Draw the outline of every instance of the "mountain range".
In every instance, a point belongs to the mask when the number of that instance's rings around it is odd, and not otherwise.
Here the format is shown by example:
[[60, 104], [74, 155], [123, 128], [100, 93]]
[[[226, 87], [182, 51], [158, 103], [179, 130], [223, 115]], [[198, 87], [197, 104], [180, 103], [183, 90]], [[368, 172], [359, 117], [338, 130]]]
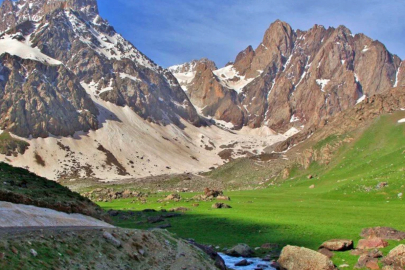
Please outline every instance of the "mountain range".
[[329, 118], [358, 104], [376, 94], [386, 93], [390, 88], [405, 85], [405, 66], [399, 57], [390, 53], [383, 44], [362, 34], [353, 35], [347, 27], [327, 28], [317, 25], [307, 31], [294, 30], [286, 23], [278, 20], [271, 24], [257, 48], [250, 46], [237, 55], [234, 61], [219, 69], [214, 62], [205, 58], [165, 69], [156, 64], [117, 32], [98, 12], [97, 2], [93, 0], [22, 0], [16, 1], [4, 0], [0, 8], [0, 84], [1, 88], [0, 107], [0, 127], [4, 134], [11, 134], [12, 138], [29, 144], [25, 150], [16, 148], [1, 157], [14, 166], [24, 167], [40, 175], [53, 179], [97, 178], [105, 180], [144, 177], [151, 175], [206, 171], [239, 157], [252, 156], [264, 153], [267, 147], [284, 140], [300, 131], [327, 123]]

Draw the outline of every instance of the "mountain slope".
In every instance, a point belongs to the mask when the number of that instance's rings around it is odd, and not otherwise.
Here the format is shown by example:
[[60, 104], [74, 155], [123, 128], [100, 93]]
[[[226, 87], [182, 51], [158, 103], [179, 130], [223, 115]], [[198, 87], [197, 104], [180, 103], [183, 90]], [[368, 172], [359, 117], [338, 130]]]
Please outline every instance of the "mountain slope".
[[[208, 105], [212, 110], [203, 111], [205, 115], [211, 115], [218, 119], [231, 122], [239, 128], [245, 125], [253, 127], [267, 126], [278, 131], [285, 131], [293, 126], [298, 127], [302, 125], [308, 126], [319, 123], [323, 119], [345, 110], [362, 101], [365, 97], [384, 92], [390, 88], [402, 83], [404, 74], [400, 58], [387, 51], [383, 44], [373, 40], [362, 34], [353, 35], [350, 30], [342, 26], [327, 29], [322, 26], [316, 25], [308, 31], [294, 30], [286, 23], [278, 20], [271, 24], [264, 36], [263, 40], [255, 50], [250, 46], [238, 54], [234, 63], [218, 70], [211, 70], [214, 75], [207, 73], [203, 80], [197, 76], [188, 79], [187, 90], [189, 97], [193, 92], [197, 100], [190, 99], [196, 104], [204, 104], [203, 100], [208, 96], [212, 102]], [[231, 108], [239, 108], [230, 116], [219, 109], [224, 96]], [[215, 94], [204, 95], [215, 81], [220, 83], [222, 87]], [[227, 82], [239, 83], [242, 87], [236, 88]], [[229, 75], [224, 75], [226, 70]]]
[[[200, 118], [195, 110], [171, 73], [155, 64], [121, 36], [104, 20], [98, 14], [97, 1], [71, 0], [66, 1], [22, 0], [15, 2], [7, 0], [2, 3], [0, 13], [5, 15], [0, 22], [0, 28], [5, 30], [0, 43], [1, 53], [15, 54], [22, 51], [26, 51], [18, 56], [25, 60], [29, 59], [50, 66], [57, 65], [61, 66], [48, 81], [59, 88], [62, 83], [54, 78], [61, 73], [70, 72], [72, 82], [64, 80], [62, 84], [70, 86], [72, 95], [66, 98], [73, 103], [76, 113], [70, 108], [48, 104], [46, 110], [39, 111], [46, 118], [56, 118], [47, 114], [53, 111], [60, 116], [53, 123], [52, 127], [43, 123], [35, 117], [18, 117], [11, 120], [14, 125], [24, 127], [9, 130], [20, 136], [47, 137], [49, 133], [59, 136], [73, 135], [77, 131], [95, 130], [99, 127], [95, 117], [98, 113], [88, 96], [78, 82], [96, 83], [98, 88], [98, 96], [102, 99], [121, 106], [129, 106], [143, 118], [156, 123], [181, 125], [181, 118], [196, 125], [200, 125]], [[27, 105], [20, 110], [20, 115], [31, 115], [30, 107], [35, 107], [33, 99], [52, 99], [53, 94], [47, 90], [40, 93], [31, 93], [30, 100], [25, 100]], [[10, 110], [15, 104], [7, 103], [2, 106], [3, 110], [2, 119], [9, 118], [4, 112]], [[38, 87], [34, 82], [28, 80], [24, 82], [24, 87]], [[21, 72], [13, 65], [9, 65], [10, 73]], [[6, 83], [14, 83], [14, 78], [3, 77]], [[39, 76], [50, 76], [43, 73], [42, 69], [35, 69]], [[2, 120], [2, 128], [6, 130], [10, 123]], [[67, 130], [63, 127], [69, 122], [73, 122]], [[12, 45], [15, 51], [6, 51]], [[22, 60], [14, 60], [20, 64]], [[91, 114], [87, 115], [88, 110]]]

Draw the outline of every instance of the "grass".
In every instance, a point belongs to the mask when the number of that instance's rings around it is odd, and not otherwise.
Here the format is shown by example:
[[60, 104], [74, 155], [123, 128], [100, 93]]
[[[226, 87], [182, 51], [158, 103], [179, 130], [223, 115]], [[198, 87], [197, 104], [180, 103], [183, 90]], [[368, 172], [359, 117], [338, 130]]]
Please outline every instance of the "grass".
[[14, 203], [21, 203], [41, 207], [45, 207], [64, 212], [72, 213], [83, 213], [98, 218], [104, 217], [104, 214], [100, 207], [86, 198], [82, 197], [79, 193], [73, 192], [68, 188], [63, 186], [58, 183], [36, 175], [22, 168], [15, 168], [5, 163], [0, 163], [0, 201], [6, 201]]
[[[184, 238], [193, 238], [199, 242], [227, 248], [241, 242], [256, 247], [268, 242], [283, 245], [290, 244], [317, 249], [322, 242], [334, 238], [349, 238], [358, 241], [361, 230], [366, 227], [387, 226], [405, 231], [405, 212], [404, 201], [398, 194], [405, 192], [405, 125], [396, 122], [405, 116], [404, 111], [393, 114], [380, 117], [356, 140], [341, 147], [337, 152], [329, 165], [312, 164], [308, 170], [296, 168], [291, 172], [291, 178], [279, 185], [262, 189], [247, 191], [229, 191], [225, 194], [230, 196], [232, 209], [211, 209], [212, 202], [199, 202], [199, 207], [192, 207], [193, 201], [186, 201], [196, 194], [190, 193], [182, 193], [183, 201], [175, 203], [160, 203], [156, 201], [168, 194], [157, 194], [149, 196], [147, 204], [132, 203], [128, 199], [99, 204], [105, 209], [115, 209], [139, 211], [146, 208], [165, 209], [180, 206], [188, 207], [192, 210], [178, 218], [168, 220], [173, 227], [168, 230]], [[148, 214], [139, 212], [134, 219], [127, 220], [115, 219], [117, 225], [124, 227], [145, 229], [152, 225], [145, 223], [136, 225], [138, 221], [144, 221]], [[333, 260], [337, 266], [346, 262], [353, 267], [358, 258], [346, 252], [336, 254]], [[383, 250], [385, 254], [399, 242], [391, 242], [390, 246]], [[388, 186], [380, 189], [376, 186], [382, 182], [387, 182]], [[262, 176], [262, 172], [252, 171], [252, 175]], [[312, 179], [306, 179], [309, 174], [316, 176]], [[326, 141], [333, 141], [337, 138], [331, 137]], [[244, 178], [249, 173], [245, 167]], [[318, 146], [326, 144], [328, 142], [319, 142]], [[309, 189], [310, 185], [315, 185], [315, 189]]]
[[16, 155], [19, 153], [24, 154], [25, 150], [28, 148], [29, 144], [27, 142], [13, 138], [8, 131], [3, 131], [0, 135], [0, 153], [4, 155], [10, 156], [11, 155]]

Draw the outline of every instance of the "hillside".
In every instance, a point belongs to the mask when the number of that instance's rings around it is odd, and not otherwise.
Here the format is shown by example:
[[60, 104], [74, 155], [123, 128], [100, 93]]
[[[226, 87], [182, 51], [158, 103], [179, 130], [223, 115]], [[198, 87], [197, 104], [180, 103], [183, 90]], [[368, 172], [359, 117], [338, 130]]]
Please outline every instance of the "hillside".
[[[405, 171], [403, 163], [405, 148], [403, 142], [405, 137], [404, 110], [405, 101], [403, 89], [393, 89], [391, 93], [375, 96], [348, 111], [330, 119], [328, 123], [314, 131], [308, 140], [293, 146], [278, 159], [241, 159], [233, 161], [205, 175], [210, 179], [229, 183], [230, 188], [236, 182], [245, 183], [250, 179], [257, 179], [261, 181], [254, 189], [247, 191], [231, 190], [225, 187], [225, 195], [232, 199], [226, 202], [232, 209], [212, 209], [213, 200], [201, 200], [194, 197], [202, 193], [179, 193], [181, 200], [177, 202], [163, 201], [167, 193], [153, 193], [141, 203], [127, 199], [120, 199], [99, 203], [105, 209], [125, 209], [135, 211], [146, 208], [165, 209], [184, 207], [190, 209], [181, 216], [170, 220], [171, 226], [168, 230], [184, 237], [192, 237], [207, 244], [218, 245], [220, 249], [244, 242], [253, 247], [259, 247], [265, 243], [273, 243], [281, 247], [288, 245], [304, 246], [316, 250], [324, 241], [337, 238], [354, 240], [356, 246], [360, 238], [360, 232], [366, 227], [386, 226], [405, 231], [403, 223], [403, 195], [405, 191], [403, 181]], [[148, 216], [124, 219], [125, 211], [113, 220], [117, 225], [133, 228], [146, 228], [157, 225], [144, 222]], [[359, 257], [348, 252], [334, 252], [333, 262], [338, 266], [348, 264], [352, 270]], [[277, 250], [258, 249], [256, 254], [262, 256], [270, 254], [277, 257]], [[399, 244], [405, 242], [389, 241], [389, 246], [381, 250], [384, 255]]]
[[63, 186], [55, 182], [38, 176], [22, 168], [16, 168], [4, 163], [0, 163], [0, 201], [10, 202], [20, 204], [32, 205], [40, 207], [53, 209], [59, 211], [69, 213], [79, 213], [100, 219], [107, 218], [104, 213], [96, 204]]

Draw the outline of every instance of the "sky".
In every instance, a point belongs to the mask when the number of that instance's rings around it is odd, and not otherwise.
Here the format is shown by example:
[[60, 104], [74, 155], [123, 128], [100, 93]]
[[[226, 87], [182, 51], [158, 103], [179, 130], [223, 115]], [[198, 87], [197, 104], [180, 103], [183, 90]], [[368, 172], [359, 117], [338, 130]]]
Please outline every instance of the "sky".
[[346, 25], [354, 34], [363, 33], [384, 43], [389, 51], [405, 59], [405, 0], [339, 0], [334, 1], [326, 0], [189, 0], [98, 0], [101, 15], [111, 23], [117, 31], [130, 41], [141, 51], [159, 65], [166, 67], [205, 57], [215, 61], [219, 67], [223, 66], [229, 61], [234, 60], [237, 54], [251, 44], [255, 49], [260, 43], [265, 31], [274, 20], [280, 19], [288, 23], [295, 29], [308, 30], [315, 24], [336, 27], [340, 25]]

